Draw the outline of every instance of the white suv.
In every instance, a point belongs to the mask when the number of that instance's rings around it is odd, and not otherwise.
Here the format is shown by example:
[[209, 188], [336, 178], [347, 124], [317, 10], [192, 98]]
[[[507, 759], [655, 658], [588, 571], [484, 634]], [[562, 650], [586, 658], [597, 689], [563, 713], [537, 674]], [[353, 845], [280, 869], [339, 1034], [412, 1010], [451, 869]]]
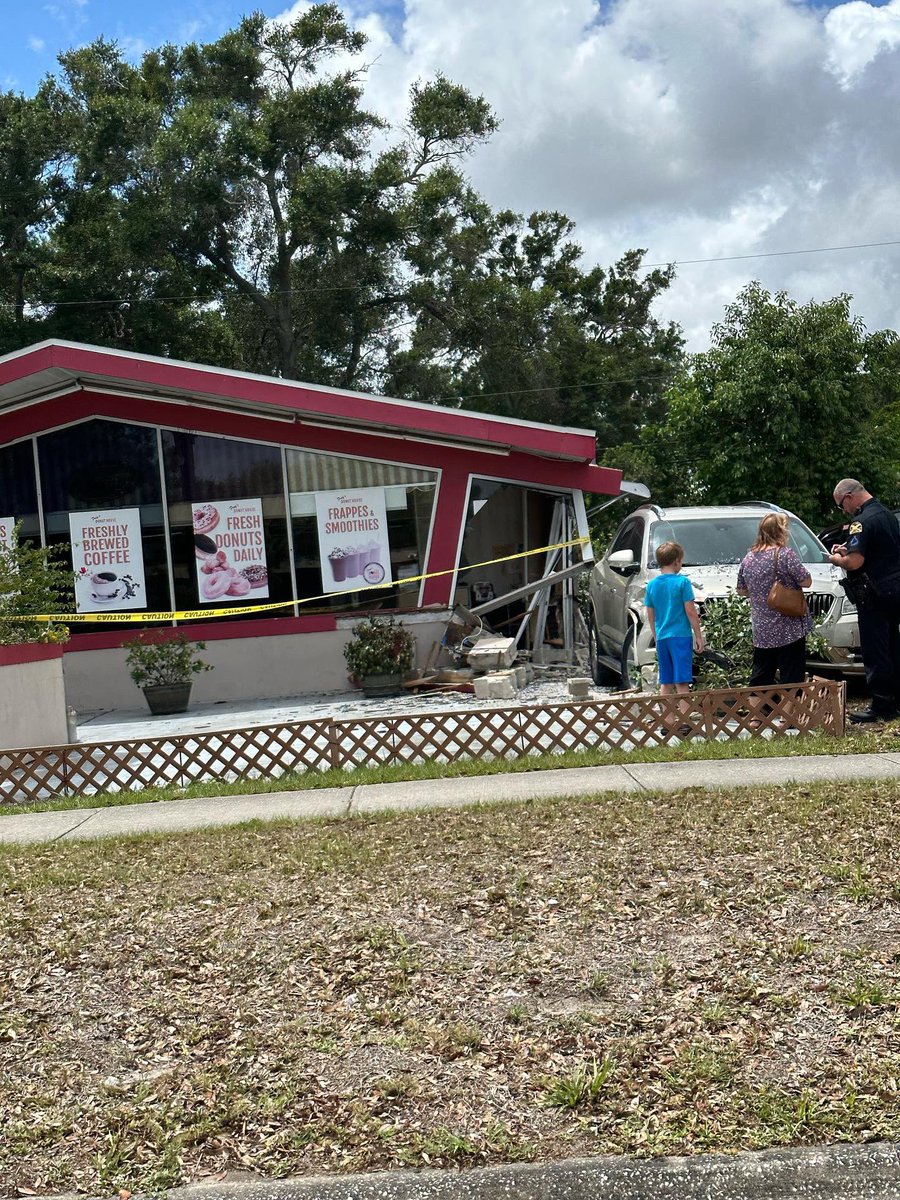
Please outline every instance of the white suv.
[[[747, 502], [731, 506], [661, 508], [652, 504], [642, 505], [623, 521], [605, 553], [594, 566], [590, 579], [588, 623], [590, 667], [595, 683], [654, 686], [656, 679], [656, 655], [642, 609], [647, 582], [658, 572], [654, 551], [664, 541], [675, 541], [685, 548], [683, 572], [692, 582], [701, 616], [704, 604], [735, 589], [739, 562], [755, 540], [759, 522], [770, 511], [787, 511], [765, 502]], [[790, 513], [790, 544], [807, 567], [813, 582], [806, 599], [829, 646], [828, 660], [810, 664], [844, 672], [862, 671], [856, 611], [838, 583], [839, 571], [828, 563], [827, 551], [813, 532]]]

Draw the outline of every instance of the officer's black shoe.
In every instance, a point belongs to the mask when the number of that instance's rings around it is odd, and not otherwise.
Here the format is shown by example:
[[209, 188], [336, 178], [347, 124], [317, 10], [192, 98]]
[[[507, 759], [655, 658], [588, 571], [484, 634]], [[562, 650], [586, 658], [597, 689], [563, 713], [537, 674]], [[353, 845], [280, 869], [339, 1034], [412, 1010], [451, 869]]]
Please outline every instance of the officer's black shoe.
[[849, 713], [848, 717], [851, 725], [893, 721], [900, 718], [900, 712], [896, 709], [874, 709], [870, 706], [866, 709]]

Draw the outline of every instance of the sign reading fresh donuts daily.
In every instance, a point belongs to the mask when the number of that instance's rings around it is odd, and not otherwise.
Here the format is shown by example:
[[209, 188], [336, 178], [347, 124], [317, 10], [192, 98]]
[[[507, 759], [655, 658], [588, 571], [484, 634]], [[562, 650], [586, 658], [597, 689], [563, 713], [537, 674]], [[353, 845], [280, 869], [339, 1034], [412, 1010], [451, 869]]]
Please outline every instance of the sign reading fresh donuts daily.
[[354, 491], [316, 492], [317, 524], [323, 592], [331, 593], [350, 591], [369, 586], [392, 582], [384, 488], [365, 488]]
[[269, 596], [268, 574], [261, 499], [249, 499], [193, 504], [192, 512], [199, 601], [201, 605], [221, 604], [233, 600], [261, 600]]
[[69, 520], [77, 613], [142, 609], [146, 607], [145, 579], [141, 537], [140, 510], [135, 508], [70, 513]]

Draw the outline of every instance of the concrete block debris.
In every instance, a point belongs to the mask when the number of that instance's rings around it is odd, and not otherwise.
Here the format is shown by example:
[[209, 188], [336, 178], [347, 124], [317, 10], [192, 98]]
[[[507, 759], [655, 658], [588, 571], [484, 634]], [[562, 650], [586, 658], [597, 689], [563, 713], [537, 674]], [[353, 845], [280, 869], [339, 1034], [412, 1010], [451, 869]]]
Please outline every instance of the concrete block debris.
[[492, 637], [486, 637], [482, 636], [478, 642], [469, 652], [467, 658], [468, 665], [478, 673], [485, 673], [493, 671], [503, 670], [511, 666], [518, 652], [514, 638]]
[[574, 699], [583, 700], [589, 699], [591, 694], [592, 682], [591, 678], [579, 677], [572, 677], [567, 682], [567, 688], [569, 696]]

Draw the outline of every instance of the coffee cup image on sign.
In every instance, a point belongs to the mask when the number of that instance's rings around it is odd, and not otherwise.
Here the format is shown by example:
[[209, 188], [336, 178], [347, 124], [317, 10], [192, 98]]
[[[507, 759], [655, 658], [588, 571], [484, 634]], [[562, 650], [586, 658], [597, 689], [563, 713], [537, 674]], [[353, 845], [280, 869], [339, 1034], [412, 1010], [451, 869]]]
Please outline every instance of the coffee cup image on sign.
[[91, 597], [95, 602], [109, 602], [118, 597], [123, 585], [116, 573], [109, 571], [94, 572], [90, 577]]

